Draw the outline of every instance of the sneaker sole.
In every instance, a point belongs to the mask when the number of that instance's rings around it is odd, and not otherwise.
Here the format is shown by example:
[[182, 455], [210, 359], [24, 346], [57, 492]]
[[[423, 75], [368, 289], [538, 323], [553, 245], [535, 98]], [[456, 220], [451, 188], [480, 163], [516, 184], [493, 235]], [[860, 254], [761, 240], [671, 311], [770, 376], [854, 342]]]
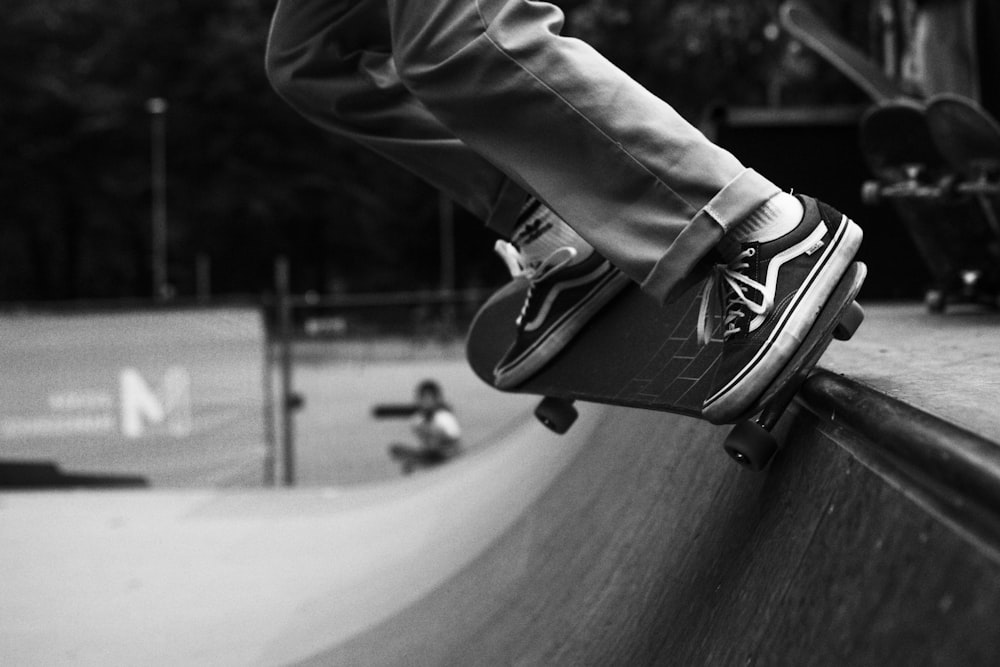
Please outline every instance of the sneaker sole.
[[812, 269], [792, 302], [786, 307], [778, 324], [750, 362], [730, 383], [705, 401], [702, 415], [709, 421], [715, 423], [727, 423], [739, 418], [770, 384], [798, 349], [841, 279], [853, 261], [862, 241], [863, 233], [860, 227], [844, 215], [841, 222], [824, 254]]
[[546, 365], [578, 334], [585, 324], [632, 281], [618, 270], [611, 270], [584, 299], [579, 302], [578, 307], [565, 313], [548, 334], [535, 345], [527, 350], [510, 365], [496, 371], [493, 384], [500, 389], [510, 389], [525, 381], [537, 373]]

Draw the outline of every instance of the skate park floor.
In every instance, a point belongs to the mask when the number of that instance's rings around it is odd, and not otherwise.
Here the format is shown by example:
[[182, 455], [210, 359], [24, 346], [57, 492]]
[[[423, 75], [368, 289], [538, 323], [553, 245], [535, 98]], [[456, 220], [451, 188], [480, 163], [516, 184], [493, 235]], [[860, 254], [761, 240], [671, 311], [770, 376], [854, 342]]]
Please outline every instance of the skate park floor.
[[1000, 367], [1000, 312], [973, 306], [953, 306], [946, 314], [930, 315], [921, 304], [879, 304], [865, 308], [869, 316], [850, 344], [833, 344], [820, 365], [872, 386], [884, 393], [1000, 443], [1000, 440]]

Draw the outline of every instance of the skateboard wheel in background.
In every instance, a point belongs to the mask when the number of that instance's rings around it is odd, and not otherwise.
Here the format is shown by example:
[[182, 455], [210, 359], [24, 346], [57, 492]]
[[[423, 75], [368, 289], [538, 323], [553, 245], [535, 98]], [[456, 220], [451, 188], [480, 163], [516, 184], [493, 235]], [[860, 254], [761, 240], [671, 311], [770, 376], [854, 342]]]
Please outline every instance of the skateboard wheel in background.
[[561, 435], [566, 433], [576, 420], [578, 416], [578, 412], [573, 405], [573, 401], [569, 400], [551, 397], [546, 397], [536, 406], [535, 415], [541, 423], [554, 432]]
[[928, 312], [934, 314], [941, 314], [945, 312], [947, 299], [944, 290], [934, 289], [927, 291], [924, 301]]
[[861, 194], [862, 201], [866, 204], [871, 205], [881, 204], [882, 196], [881, 190], [882, 186], [878, 181], [867, 181], [863, 183]]
[[847, 341], [851, 339], [864, 320], [865, 316], [864, 310], [857, 301], [853, 301], [846, 309], [842, 315], [834, 331], [833, 336], [836, 340]]
[[764, 470], [777, 452], [778, 448], [777, 442], [773, 434], [754, 421], [747, 421], [736, 424], [724, 442], [724, 449], [737, 463], [755, 472]]

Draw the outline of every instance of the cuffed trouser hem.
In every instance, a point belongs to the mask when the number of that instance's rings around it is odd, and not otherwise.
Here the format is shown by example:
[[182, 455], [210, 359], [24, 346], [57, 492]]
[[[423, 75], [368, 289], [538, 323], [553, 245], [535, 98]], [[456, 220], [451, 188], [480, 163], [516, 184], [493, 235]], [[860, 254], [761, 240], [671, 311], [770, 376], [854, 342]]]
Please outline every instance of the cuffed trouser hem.
[[524, 189], [510, 180], [505, 180], [486, 220], [486, 226], [507, 240], [511, 239], [520, 212], [526, 201], [528, 196]]
[[699, 261], [722, 240], [723, 236], [768, 200], [780, 192], [780, 188], [753, 170], [747, 168], [728, 184], [702, 208], [674, 240], [642, 283], [642, 289], [664, 303], [677, 283], [688, 275]]

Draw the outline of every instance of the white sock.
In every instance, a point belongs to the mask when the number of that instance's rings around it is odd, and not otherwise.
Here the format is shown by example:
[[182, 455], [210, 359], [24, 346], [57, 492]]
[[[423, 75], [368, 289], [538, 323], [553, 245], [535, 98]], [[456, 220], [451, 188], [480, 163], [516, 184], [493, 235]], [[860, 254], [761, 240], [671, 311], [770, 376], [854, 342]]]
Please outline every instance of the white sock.
[[564, 247], [574, 248], [577, 252], [576, 257], [569, 263], [574, 264], [587, 258], [593, 252], [593, 248], [556, 214], [534, 197], [529, 197], [520, 213], [510, 241], [518, 248], [528, 265], [543, 261], [553, 252]]
[[803, 207], [799, 199], [792, 195], [782, 192], [769, 199], [730, 232], [730, 237], [739, 243], [752, 242], [764, 243], [779, 238], [794, 229], [802, 220], [804, 213]]

